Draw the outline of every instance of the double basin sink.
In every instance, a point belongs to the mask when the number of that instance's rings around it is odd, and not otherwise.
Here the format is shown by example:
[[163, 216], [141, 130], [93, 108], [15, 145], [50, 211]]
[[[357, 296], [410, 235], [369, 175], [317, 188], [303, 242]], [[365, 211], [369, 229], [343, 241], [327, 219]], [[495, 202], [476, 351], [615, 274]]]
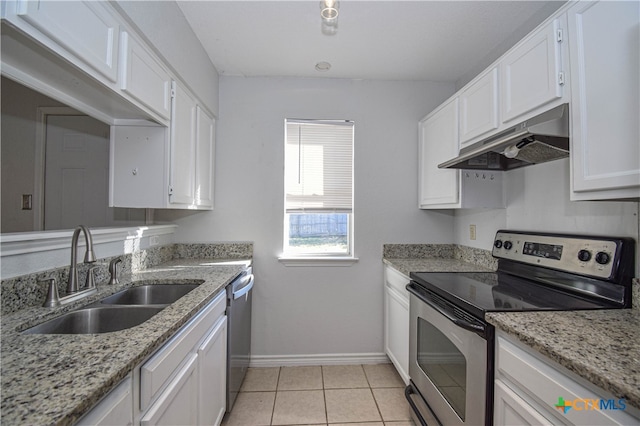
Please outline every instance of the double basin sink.
[[196, 288], [200, 284], [157, 284], [155, 285], [144, 285], [123, 290], [86, 307], [73, 311], [24, 331], [23, 334], [92, 334], [112, 332], [127, 329], [142, 324], [169, 305]]

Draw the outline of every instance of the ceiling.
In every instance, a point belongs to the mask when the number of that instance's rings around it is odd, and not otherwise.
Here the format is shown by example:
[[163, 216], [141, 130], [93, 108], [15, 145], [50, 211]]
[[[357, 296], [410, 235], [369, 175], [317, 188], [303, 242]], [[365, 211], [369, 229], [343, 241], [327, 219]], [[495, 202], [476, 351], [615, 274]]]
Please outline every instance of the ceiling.
[[[516, 41], [557, 9], [563, 2], [533, 1], [370, 1], [344, 0], [340, 2], [337, 32], [331, 36], [321, 29], [319, 0], [277, 1], [177, 1], [180, 7], [220, 75], [310, 77], [405, 80], [425, 80], [457, 82], [479, 65], [486, 66], [486, 60], [507, 49], [505, 42]], [[330, 71], [319, 72], [314, 67], [320, 60], [331, 63]]]

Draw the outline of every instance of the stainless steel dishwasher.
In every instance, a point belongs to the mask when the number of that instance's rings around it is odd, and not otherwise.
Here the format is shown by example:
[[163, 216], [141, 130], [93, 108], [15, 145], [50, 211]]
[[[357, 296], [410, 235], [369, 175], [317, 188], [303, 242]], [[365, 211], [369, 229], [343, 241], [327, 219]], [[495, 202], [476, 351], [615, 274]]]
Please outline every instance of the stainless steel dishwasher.
[[252, 273], [252, 267], [248, 267], [240, 276], [227, 286], [227, 346], [227, 413], [231, 411], [243, 381], [250, 362], [252, 291], [254, 283], [254, 277]]

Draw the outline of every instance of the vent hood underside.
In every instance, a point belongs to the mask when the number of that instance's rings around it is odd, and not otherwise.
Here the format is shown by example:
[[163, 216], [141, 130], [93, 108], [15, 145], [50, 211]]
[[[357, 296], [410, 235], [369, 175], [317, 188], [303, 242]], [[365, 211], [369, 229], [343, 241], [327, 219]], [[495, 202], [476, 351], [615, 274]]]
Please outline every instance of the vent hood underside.
[[439, 168], [450, 168], [480, 170], [507, 170], [569, 157], [569, 139], [568, 104], [563, 104], [506, 130], [485, 140], [475, 143], [468, 147], [461, 149], [458, 157], [438, 165]]

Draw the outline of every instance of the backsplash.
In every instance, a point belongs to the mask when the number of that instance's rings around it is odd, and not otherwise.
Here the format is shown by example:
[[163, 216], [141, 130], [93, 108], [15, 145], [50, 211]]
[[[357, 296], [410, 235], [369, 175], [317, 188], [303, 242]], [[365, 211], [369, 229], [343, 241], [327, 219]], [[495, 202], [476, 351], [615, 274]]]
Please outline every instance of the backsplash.
[[[174, 259], [196, 258], [209, 259], [245, 259], [252, 258], [253, 248], [253, 243], [218, 243], [216, 244], [173, 244], [151, 248], [117, 256], [102, 258], [91, 265], [81, 263], [77, 264], [79, 285], [84, 286], [89, 266], [98, 266], [94, 273], [96, 283], [100, 284], [110, 279], [108, 268], [110, 261], [120, 256], [123, 260], [117, 265], [118, 271], [118, 276], [128, 275]], [[0, 281], [0, 314], [5, 315], [19, 310], [28, 307], [41, 305], [46, 297], [47, 284], [41, 280], [52, 278], [56, 280], [60, 296], [65, 295], [69, 271], [69, 266], [39, 272], [7, 279]]]

